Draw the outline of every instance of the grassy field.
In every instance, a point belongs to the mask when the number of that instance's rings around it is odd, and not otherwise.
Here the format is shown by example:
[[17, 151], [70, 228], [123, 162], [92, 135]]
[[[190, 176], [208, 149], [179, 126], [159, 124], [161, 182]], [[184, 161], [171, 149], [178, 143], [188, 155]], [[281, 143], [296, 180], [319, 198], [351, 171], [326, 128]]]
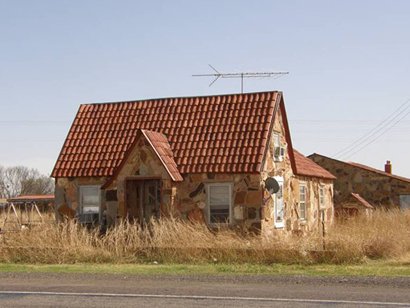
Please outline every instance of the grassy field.
[[387, 272], [405, 272], [410, 265], [410, 212], [378, 210], [370, 217], [361, 216], [342, 222], [336, 223], [328, 230], [325, 240], [327, 250], [323, 250], [323, 240], [318, 232], [308, 233], [302, 236], [288, 235], [264, 237], [251, 234], [243, 230], [226, 229], [215, 231], [208, 229], [207, 226], [174, 219], [164, 219], [159, 222], [153, 222], [142, 230], [139, 225], [123, 222], [103, 235], [97, 230], [89, 230], [71, 221], [59, 224], [48, 222], [16, 232], [0, 234], [0, 262], [8, 264], [71, 264], [90, 264], [90, 266], [115, 266], [122, 267], [133, 266], [123, 264], [139, 264], [136, 268], [143, 268], [154, 262], [160, 263], [162, 267], [170, 266], [174, 268], [174, 264], [187, 264], [191, 266], [202, 264], [197, 269], [204, 267], [211, 271], [227, 269], [226, 272], [252, 268], [257, 272], [271, 272], [285, 265], [293, 271], [303, 266], [307, 270], [319, 271], [322, 267], [331, 270], [333, 265], [342, 265], [333, 269], [339, 271], [349, 266], [356, 266], [358, 271], [377, 271], [379, 266], [372, 266], [373, 262], [377, 262]]
[[50, 273], [79, 273], [102, 274], [139, 275], [159, 275], [163, 274], [170, 275], [294, 275], [317, 276], [353, 276], [410, 277], [410, 266], [405, 264], [376, 261], [363, 264], [351, 265], [317, 264], [313, 265], [281, 264], [264, 265], [256, 264], [200, 264], [196, 265], [188, 264], [88, 264], [62, 264], [46, 265], [42, 264], [38, 265], [26, 264], [0, 264], [0, 272]]

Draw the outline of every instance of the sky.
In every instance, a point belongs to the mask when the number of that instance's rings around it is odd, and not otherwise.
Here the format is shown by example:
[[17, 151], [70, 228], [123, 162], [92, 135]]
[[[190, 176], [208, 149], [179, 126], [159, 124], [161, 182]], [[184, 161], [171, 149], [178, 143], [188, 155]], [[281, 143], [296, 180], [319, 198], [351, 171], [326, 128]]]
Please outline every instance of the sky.
[[[209, 88], [210, 78], [194, 78], [192, 74], [212, 73], [208, 64], [224, 72], [288, 71], [289, 75], [276, 79], [246, 79], [244, 92], [283, 90], [294, 148], [307, 155], [314, 152], [383, 169], [386, 160], [392, 160], [394, 174], [410, 177], [410, 116], [407, 112], [410, 107], [410, 1], [234, 1], [212, 0], [203, 1], [49, 0], [0, 0], [0, 166], [23, 165], [34, 168], [45, 174], [50, 174], [77, 110], [81, 103], [133, 100], [148, 98], [207, 95], [240, 92], [240, 81], [236, 79], [221, 79]], [[344, 149], [342, 158], [334, 155]]]

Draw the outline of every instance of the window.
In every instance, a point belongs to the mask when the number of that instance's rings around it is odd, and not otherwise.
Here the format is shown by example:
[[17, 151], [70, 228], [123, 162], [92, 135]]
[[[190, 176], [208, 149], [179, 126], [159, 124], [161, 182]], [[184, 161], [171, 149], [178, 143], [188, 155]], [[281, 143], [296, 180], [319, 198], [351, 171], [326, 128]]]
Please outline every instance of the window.
[[324, 208], [325, 206], [325, 201], [324, 188], [325, 187], [321, 186], [319, 188], [319, 202], [320, 208]]
[[283, 184], [284, 182], [283, 177], [274, 177], [276, 181], [277, 181], [279, 185], [279, 189], [277, 193], [273, 195], [274, 197], [274, 224], [276, 228], [283, 228], [284, 226], [284, 210], [283, 189]]
[[273, 155], [275, 161], [283, 161], [284, 156], [285, 154], [285, 150], [283, 146], [282, 148], [281, 142], [281, 138], [280, 134], [276, 133], [273, 133], [274, 152]]
[[218, 184], [208, 184], [207, 189], [208, 187], [208, 222], [211, 224], [227, 223], [231, 223], [231, 202], [232, 188], [231, 184], [227, 183], [222, 183]]
[[299, 188], [300, 188], [299, 201], [299, 219], [304, 220], [306, 219], [306, 207], [307, 191], [306, 184], [304, 183], [300, 183]]
[[401, 210], [406, 210], [404, 209], [410, 210], [410, 195], [400, 195], [400, 206]]
[[80, 223], [93, 223], [97, 222], [99, 217], [100, 201], [100, 186], [80, 186]]

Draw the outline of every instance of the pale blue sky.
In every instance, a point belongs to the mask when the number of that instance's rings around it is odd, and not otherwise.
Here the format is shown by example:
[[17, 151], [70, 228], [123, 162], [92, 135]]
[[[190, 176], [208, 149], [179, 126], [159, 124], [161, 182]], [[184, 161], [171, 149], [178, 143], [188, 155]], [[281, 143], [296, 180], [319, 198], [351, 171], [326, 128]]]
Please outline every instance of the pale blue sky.
[[[80, 103], [128, 100], [157, 97], [199, 95], [240, 92], [239, 80], [221, 80], [209, 88], [210, 79], [192, 78], [192, 74], [209, 72], [208, 63], [225, 72], [283, 70], [291, 73], [280, 79], [245, 80], [245, 91], [283, 90], [285, 98], [294, 146], [306, 155], [316, 152], [331, 156], [373, 128], [410, 97], [410, 1], [155, 1], [84, 1], [0, 0], [0, 164], [5, 166], [20, 164], [36, 168], [46, 174], [50, 173]], [[410, 178], [410, 116], [407, 116], [378, 140], [347, 159], [382, 169], [386, 159], [393, 160], [393, 172]]]

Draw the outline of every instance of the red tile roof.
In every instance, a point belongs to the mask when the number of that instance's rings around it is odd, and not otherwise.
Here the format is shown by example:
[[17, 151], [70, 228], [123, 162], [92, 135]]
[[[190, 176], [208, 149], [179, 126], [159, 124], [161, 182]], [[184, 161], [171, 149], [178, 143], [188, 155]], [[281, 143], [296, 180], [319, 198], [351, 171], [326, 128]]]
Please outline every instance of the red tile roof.
[[169, 143], [167, 139], [163, 134], [156, 132], [145, 130], [141, 130], [142, 134], [147, 138], [155, 152], [169, 174], [173, 181], [182, 181], [183, 177], [178, 170], [177, 165], [173, 157], [173, 153]]
[[361, 204], [365, 207], [367, 208], [374, 209], [374, 208], [371, 204], [358, 194], [356, 193], [351, 193], [351, 196], [355, 199]]
[[273, 119], [276, 103], [281, 100], [281, 92], [266, 92], [197, 97], [166, 98], [125, 102], [81, 105], [64, 144], [52, 173], [52, 177], [112, 176], [135, 139], [139, 128], [159, 132], [166, 136], [172, 149], [175, 162], [181, 174], [209, 172], [222, 173], [253, 173], [260, 172]]
[[294, 149], [294, 155], [296, 166], [296, 174], [302, 176], [314, 177], [328, 179], [336, 179], [336, 177], [329, 172], [328, 171], [317, 164]]

